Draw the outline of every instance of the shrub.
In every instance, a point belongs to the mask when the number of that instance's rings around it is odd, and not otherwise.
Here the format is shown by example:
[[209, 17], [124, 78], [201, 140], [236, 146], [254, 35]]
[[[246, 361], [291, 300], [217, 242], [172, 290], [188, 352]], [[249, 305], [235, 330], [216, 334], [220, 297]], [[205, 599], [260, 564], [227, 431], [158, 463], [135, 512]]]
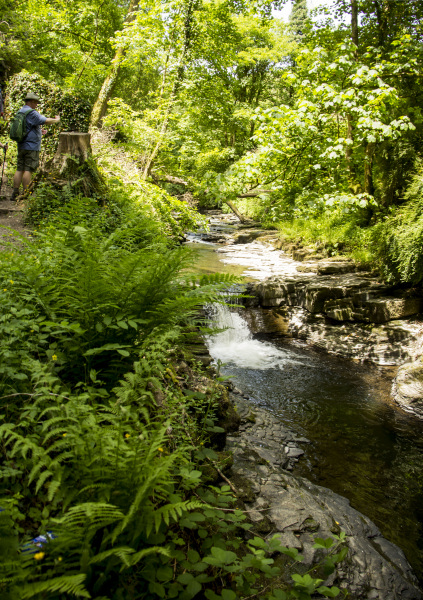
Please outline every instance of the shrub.
[[394, 210], [392, 214], [373, 228], [373, 244], [375, 256], [378, 261], [382, 275], [389, 281], [399, 283], [421, 284], [423, 279], [423, 163], [417, 163], [415, 173], [411, 180], [404, 197], [405, 203]]

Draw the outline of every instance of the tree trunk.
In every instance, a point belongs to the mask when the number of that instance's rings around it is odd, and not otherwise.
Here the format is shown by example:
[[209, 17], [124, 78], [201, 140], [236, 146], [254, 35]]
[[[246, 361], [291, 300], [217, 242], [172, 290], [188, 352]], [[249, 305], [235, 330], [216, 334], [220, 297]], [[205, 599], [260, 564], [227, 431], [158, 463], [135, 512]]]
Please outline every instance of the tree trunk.
[[62, 175], [70, 168], [70, 164], [79, 166], [86, 161], [91, 152], [90, 133], [68, 132], [63, 132], [59, 134], [59, 141], [57, 149], [53, 159], [52, 167]]
[[82, 193], [86, 196], [90, 196], [96, 193], [101, 193], [105, 191], [105, 184], [99, 172], [95, 163], [91, 158], [91, 146], [89, 133], [70, 132], [61, 132], [59, 138], [59, 143], [56, 152], [48, 169], [54, 176], [53, 182], [60, 186], [69, 186], [73, 191]]
[[244, 223], [246, 220], [245, 216], [242, 215], [242, 213], [240, 213], [236, 207], [232, 202], [228, 200], [224, 200], [224, 201], [239, 219], [242, 222], [240, 223]]
[[[107, 104], [113, 92], [120, 70], [125, 53], [124, 48], [120, 47], [116, 52], [109, 73], [105, 79], [93, 108], [91, 115], [90, 127], [100, 127], [103, 118], [107, 109]], [[126, 24], [132, 21], [134, 17], [134, 13], [138, 6], [140, 0], [131, 0], [127, 15], [124, 22]]]
[[376, 148], [375, 143], [368, 143], [365, 150], [364, 176], [364, 182], [365, 192], [373, 196], [374, 194], [374, 186], [372, 172], [373, 160], [373, 156]]
[[[357, 0], [351, 0], [351, 39], [356, 47], [354, 53], [356, 61], [358, 58], [358, 44], [359, 40], [358, 33], [358, 7]], [[350, 189], [357, 189], [356, 175], [352, 159], [353, 155], [352, 143], [346, 147], [345, 156], [347, 163], [350, 176]], [[347, 139], [353, 142], [354, 140], [354, 131], [353, 118], [351, 114], [347, 112]]]
[[358, 31], [358, 7], [357, 0], [351, 0], [351, 37], [352, 41], [358, 49], [359, 38]]

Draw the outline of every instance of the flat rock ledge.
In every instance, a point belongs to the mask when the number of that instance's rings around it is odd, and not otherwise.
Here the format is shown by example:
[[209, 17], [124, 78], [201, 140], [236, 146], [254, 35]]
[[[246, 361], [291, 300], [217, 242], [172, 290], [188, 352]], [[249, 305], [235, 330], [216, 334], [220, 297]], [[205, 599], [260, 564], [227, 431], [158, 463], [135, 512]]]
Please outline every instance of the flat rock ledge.
[[[326, 274], [310, 276], [299, 273], [290, 277], [273, 277], [256, 284], [249, 284], [246, 291], [254, 298], [246, 300], [246, 305], [272, 309], [285, 317], [288, 322], [281, 334], [301, 338], [326, 351], [343, 357], [369, 361], [378, 365], [393, 366], [416, 360], [422, 353], [423, 333], [423, 323], [418, 314], [422, 308], [422, 298], [395, 295], [395, 290], [377, 281], [368, 273], [346, 273], [344, 269], [353, 267], [347, 263], [326, 263], [318, 268]], [[326, 271], [326, 265], [331, 274]]]
[[303, 478], [295, 476], [283, 469], [282, 465], [292, 465], [289, 453], [296, 450], [300, 452], [299, 445], [309, 442], [304, 438], [297, 438], [275, 421], [269, 413], [248, 403], [239, 396], [233, 397], [241, 417], [241, 426], [238, 433], [227, 438], [227, 447], [233, 452], [234, 464], [229, 476], [255, 525], [255, 530], [265, 537], [279, 535], [284, 545], [296, 548], [304, 555], [304, 562], [295, 564], [295, 572], [307, 572], [319, 559], [318, 550], [313, 549], [314, 537], [326, 538], [343, 530], [347, 535], [349, 554], [324, 584], [347, 589], [351, 600], [419, 600], [423, 598], [416, 579], [402, 551], [383, 537], [378, 529], [368, 518], [352, 508], [347, 500], [328, 489], [313, 484]]

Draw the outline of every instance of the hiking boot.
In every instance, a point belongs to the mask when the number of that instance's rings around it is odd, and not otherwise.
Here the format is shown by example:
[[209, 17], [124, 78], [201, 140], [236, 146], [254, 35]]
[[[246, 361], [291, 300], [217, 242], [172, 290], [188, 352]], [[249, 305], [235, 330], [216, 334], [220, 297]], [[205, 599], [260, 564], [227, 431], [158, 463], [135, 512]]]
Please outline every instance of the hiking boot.
[[11, 196], [10, 201], [15, 202], [17, 201], [17, 197], [19, 196], [19, 188], [14, 188]]

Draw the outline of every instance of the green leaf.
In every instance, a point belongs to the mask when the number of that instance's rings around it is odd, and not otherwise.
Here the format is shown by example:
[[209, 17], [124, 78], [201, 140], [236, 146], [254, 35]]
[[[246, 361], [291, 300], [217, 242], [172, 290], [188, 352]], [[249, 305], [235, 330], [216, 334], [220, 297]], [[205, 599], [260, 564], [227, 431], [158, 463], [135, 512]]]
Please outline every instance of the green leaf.
[[173, 570], [170, 566], [165, 566], [158, 569], [157, 568], [156, 576], [158, 580], [162, 582], [169, 581], [173, 579]]
[[236, 593], [231, 590], [227, 589], [222, 589], [221, 593], [222, 597], [223, 600], [236, 600], [237, 596], [236, 597]]
[[130, 356], [130, 353], [127, 351], [122, 349], [118, 349], [117, 352], [123, 356], [126, 357]]
[[213, 546], [211, 549], [211, 556], [204, 557], [203, 561], [211, 565], [217, 566], [221, 566], [228, 565], [234, 563], [237, 559], [237, 555], [231, 551], [227, 551], [217, 547]]
[[184, 585], [188, 585], [192, 580], [193, 582], [194, 578], [192, 574], [188, 573], [183, 573], [177, 577], [177, 581], [183, 584]]
[[322, 586], [316, 589], [321, 594], [329, 598], [333, 598], [337, 597], [340, 593], [341, 591], [338, 587], [334, 586], [333, 587], [329, 588], [325, 586]]
[[325, 539], [319, 537], [315, 538], [315, 543], [312, 548], [323, 548], [328, 549], [332, 547], [334, 543], [334, 542], [333, 538], [327, 538]]
[[198, 581], [194, 580], [193, 580], [187, 585], [186, 590], [186, 592], [192, 597], [194, 597], [197, 593], [201, 591], [202, 587], [202, 586]]
[[200, 556], [198, 552], [192, 549], [190, 549], [189, 551], [188, 549], [187, 557], [189, 561], [193, 564], [197, 563], [200, 559]]
[[124, 345], [113, 343], [109, 343], [111, 344], [106, 344], [100, 347], [90, 349], [84, 353], [84, 356], [91, 356], [99, 354], [106, 351], [110, 351], [128, 348], [132, 347], [128, 345]]
[[161, 598], [165, 598], [166, 597], [166, 593], [165, 589], [163, 585], [157, 582], [150, 582], [148, 588], [150, 593], [154, 593], [155, 594]]

